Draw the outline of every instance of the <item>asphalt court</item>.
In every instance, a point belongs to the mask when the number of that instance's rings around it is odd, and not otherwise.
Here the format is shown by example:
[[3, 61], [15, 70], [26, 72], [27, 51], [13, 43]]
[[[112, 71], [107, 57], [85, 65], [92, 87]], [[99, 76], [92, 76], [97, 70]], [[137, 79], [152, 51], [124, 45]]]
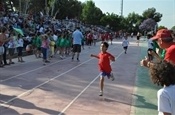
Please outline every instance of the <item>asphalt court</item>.
[[35, 56], [30, 56], [24, 57], [25, 63], [18, 63], [16, 59], [13, 61], [17, 62], [11, 66], [7, 66], [4, 68], [0, 69], [0, 113], [3, 115], [70, 115], [130, 115], [131, 111], [131, 107], [133, 102], [133, 93], [135, 85], [135, 81], [136, 73], [138, 66], [138, 61], [140, 53], [140, 47], [136, 44], [134, 40], [130, 40], [130, 46], [127, 54], [123, 54], [123, 49], [121, 45], [121, 40], [115, 40], [113, 44], [114, 45], [110, 45], [108, 51], [116, 57], [116, 61], [112, 63], [113, 72], [115, 77], [115, 81], [105, 79], [104, 97], [100, 98], [98, 95], [99, 91], [99, 86], [98, 88], [99, 81], [98, 77], [99, 73], [97, 65], [99, 60], [90, 57], [90, 54], [98, 54], [100, 50], [100, 43], [97, 44], [97, 46], [92, 46], [91, 48], [85, 47], [80, 56], [80, 62], [75, 61], [71, 62], [71, 57], [67, 57], [62, 60], [57, 56], [50, 61], [52, 62], [44, 66], [41, 59], [36, 59]]

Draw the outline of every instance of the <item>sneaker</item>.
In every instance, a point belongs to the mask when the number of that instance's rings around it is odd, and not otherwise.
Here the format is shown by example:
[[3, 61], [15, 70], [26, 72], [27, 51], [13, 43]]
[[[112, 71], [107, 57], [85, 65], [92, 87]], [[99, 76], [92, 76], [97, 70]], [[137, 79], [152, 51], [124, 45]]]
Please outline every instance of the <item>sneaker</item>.
[[61, 59], [63, 59], [63, 56], [60, 56]]
[[113, 82], [115, 78], [114, 79], [113, 73], [111, 73], [110, 77]]
[[100, 92], [99, 96], [103, 96], [103, 91], [100, 91]]
[[80, 61], [78, 57], [77, 59], [78, 63]]
[[50, 61], [46, 60], [45, 63], [50, 63]]

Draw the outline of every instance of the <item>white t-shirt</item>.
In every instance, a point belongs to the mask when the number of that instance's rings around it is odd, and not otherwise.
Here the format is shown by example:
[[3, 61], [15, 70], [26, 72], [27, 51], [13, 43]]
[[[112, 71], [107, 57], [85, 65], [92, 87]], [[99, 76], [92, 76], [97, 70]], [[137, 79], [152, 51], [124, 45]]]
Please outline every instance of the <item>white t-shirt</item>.
[[58, 38], [58, 36], [54, 34], [53, 37], [54, 41], [56, 42]]
[[129, 45], [129, 41], [125, 39], [124, 39], [122, 43], [122, 46], [125, 47]]
[[18, 47], [23, 47], [24, 42], [22, 38], [19, 38], [18, 43]]
[[163, 112], [171, 113], [171, 115], [175, 115], [175, 85], [170, 85], [172, 86], [165, 87], [161, 89], [157, 92], [158, 102], [158, 107], [159, 115], [163, 115], [162, 111]]

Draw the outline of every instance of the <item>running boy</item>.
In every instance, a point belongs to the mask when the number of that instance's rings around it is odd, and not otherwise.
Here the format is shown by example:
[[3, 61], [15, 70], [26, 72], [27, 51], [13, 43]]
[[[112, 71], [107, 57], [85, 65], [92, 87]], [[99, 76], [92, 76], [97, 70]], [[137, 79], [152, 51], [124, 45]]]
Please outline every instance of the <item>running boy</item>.
[[99, 83], [100, 87], [100, 92], [99, 96], [103, 96], [104, 79], [105, 76], [107, 76], [109, 80], [110, 77], [113, 82], [114, 78], [114, 77], [112, 73], [111, 74], [112, 68], [111, 70], [110, 60], [113, 61], [115, 61], [115, 57], [109, 53], [108, 54], [107, 50], [109, 46], [110, 45], [106, 42], [102, 42], [100, 48], [101, 52], [97, 55], [91, 54], [91, 57], [95, 57], [95, 58], [99, 59], [99, 64], [98, 62], [100, 73], [101, 71], [100, 78], [100, 85]]
[[125, 55], [127, 53], [127, 49], [128, 49], [129, 42], [127, 38], [127, 34], [126, 36], [125, 34], [124, 39], [122, 43], [123, 48], [125, 52]]

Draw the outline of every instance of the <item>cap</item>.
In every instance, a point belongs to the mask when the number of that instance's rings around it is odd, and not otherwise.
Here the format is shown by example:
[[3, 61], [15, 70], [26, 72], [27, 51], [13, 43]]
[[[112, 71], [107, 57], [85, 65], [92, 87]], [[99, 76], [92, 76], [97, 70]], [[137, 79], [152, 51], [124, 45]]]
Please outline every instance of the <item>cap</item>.
[[156, 35], [152, 37], [152, 40], [155, 40], [161, 38], [171, 38], [172, 36], [171, 35], [171, 31], [167, 29], [159, 29], [161, 30], [157, 31]]

